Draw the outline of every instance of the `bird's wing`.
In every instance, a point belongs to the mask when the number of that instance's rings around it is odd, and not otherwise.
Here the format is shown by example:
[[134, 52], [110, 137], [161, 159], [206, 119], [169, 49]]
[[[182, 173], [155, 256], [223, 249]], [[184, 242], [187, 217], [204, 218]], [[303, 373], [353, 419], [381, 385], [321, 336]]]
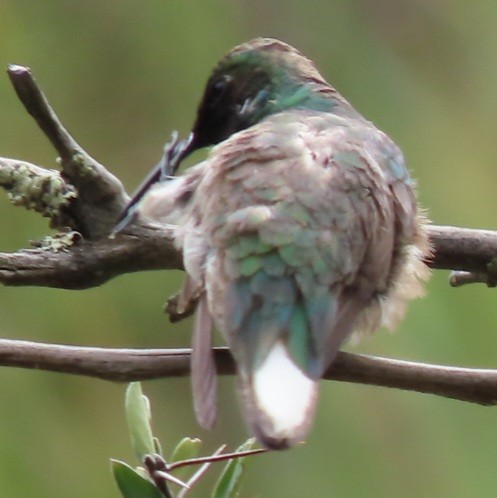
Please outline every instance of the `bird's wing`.
[[212, 319], [207, 307], [207, 300], [204, 291], [201, 295], [197, 307], [192, 343], [191, 377], [192, 391], [195, 412], [198, 422], [203, 428], [210, 429], [214, 427], [217, 416], [217, 382], [216, 369], [212, 347]]

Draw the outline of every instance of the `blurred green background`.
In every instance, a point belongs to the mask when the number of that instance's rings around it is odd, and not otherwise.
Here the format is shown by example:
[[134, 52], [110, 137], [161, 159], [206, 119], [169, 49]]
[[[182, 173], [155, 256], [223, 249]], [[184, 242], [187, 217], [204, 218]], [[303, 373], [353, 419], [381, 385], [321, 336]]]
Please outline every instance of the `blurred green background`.
[[[434, 223], [495, 229], [497, 208], [497, 3], [493, 1], [371, 0], [242, 1], [226, 0], [0, 0], [0, 64], [28, 64], [65, 124], [90, 153], [117, 174], [131, 191], [159, 157], [172, 129], [188, 132], [207, 75], [219, 57], [236, 44], [259, 35], [277, 36], [299, 48], [316, 62], [322, 72], [363, 114], [396, 139], [419, 183], [420, 199]], [[253, 459], [241, 496], [258, 497], [496, 497], [497, 410], [429, 396], [355, 385], [325, 382], [314, 428], [305, 447]], [[124, 386], [63, 375], [4, 368], [0, 370], [0, 496], [12, 498], [118, 497], [109, 469], [109, 456], [133, 461], [122, 410]], [[97, 289], [80, 292], [37, 288], [0, 288], [0, 335], [4, 337], [83, 345], [142, 347], [188, 346], [191, 323], [171, 326], [160, 309], [165, 299], [179, 286], [180, 272], [158, 272], [123, 276]], [[434, 274], [425, 299], [415, 302], [396, 335], [381, 332], [352, 351], [444, 364], [497, 368], [497, 312], [495, 291], [478, 285], [453, 291], [447, 284], [447, 272]], [[234, 446], [247, 437], [235, 398], [233, 378], [221, 380], [221, 415], [217, 430], [207, 435], [194, 422], [187, 380], [159, 380], [142, 386], [153, 402], [155, 430], [169, 448], [184, 434], [205, 438], [207, 450], [224, 441]], [[21, 158], [48, 167], [56, 167], [54, 151], [18, 102], [5, 74], [0, 80], [0, 156]], [[0, 196], [0, 251], [15, 250], [48, 232], [45, 220], [10, 205], [5, 196]], [[206, 496], [206, 487], [191, 496]]]

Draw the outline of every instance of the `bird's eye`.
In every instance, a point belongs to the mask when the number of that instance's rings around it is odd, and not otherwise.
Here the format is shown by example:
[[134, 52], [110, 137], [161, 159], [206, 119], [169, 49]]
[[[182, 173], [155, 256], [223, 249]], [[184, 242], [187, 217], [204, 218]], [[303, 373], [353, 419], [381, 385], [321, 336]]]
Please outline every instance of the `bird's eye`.
[[232, 81], [232, 77], [227, 75], [223, 75], [222, 77], [216, 80], [212, 83], [211, 90], [211, 98], [216, 99], [220, 99], [223, 97], [230, 86]]

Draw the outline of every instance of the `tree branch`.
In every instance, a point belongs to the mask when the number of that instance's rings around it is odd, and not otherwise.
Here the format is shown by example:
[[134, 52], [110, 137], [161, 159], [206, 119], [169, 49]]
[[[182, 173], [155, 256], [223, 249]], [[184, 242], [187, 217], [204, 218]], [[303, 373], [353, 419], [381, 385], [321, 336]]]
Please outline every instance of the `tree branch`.
[[[190, 349], [112, 349], [55, 345], [24, 341], [2, 339], [0, 343], [0, 365], [74, 374], [121, 382], [155, 379], [163, 377], [179, 377], [188, 376], [190, 372]], [[460, 368], [425, 364], [340, 352], [324, 377], [325, 379], [387, 387], [432, 394], [478, 404], [492, 406], [497, 404], [497, 370]], [[230, 375], [235, 373], [235, 364], [227, 348], [215, 348], [215, 358], [219, 374]]]
[[460, 271], [485, 273], [491, 276], [496, 275], [496, 270], [494, 267], [497, 255], [497, 232], [495, 231], [432, 225], [428, 227], [429, 236], [434, 248], [434, 255], [430, 265], [434, 269], [456, 270]]
[[172, 228], [143, 225], [143, 227], [134, 227], [132, 232], [112, 239], [103, 239], [96, 241], [82, 241], [59, 251], [44, 248], [24, 250], [13, 253], [0, 253], [0, 283], [11, 286], [42, 286], [76, 290], [80, 290], [98, 286], [118, 275], [140, 271], [163, 269], [183, 269], [181, 255], [173, 246]]
[[[84, 289], [101, 285], [112, 278], [122, 274], [140, 271], [164, 269], [182, 269], [182, 257], [174, 246], [174, 228], [148, 224], [138, 220], [122, 234], [117, 235], [114, 239], [104, 238], [97, 240], [82, 240], [59, 251], [44, 248], [25, 250], [12, 253], [0, 253], [0, 283], [13, 286], [42, 286], [69, 289]], [[442, 226], [429, 226], [428, 230], [434, 249], [434, 255], [428, 266], [434, 269], [449, 269], [479, 273], [479, 280], [491, 285], [495, 278], [492, 263], [497, 253], [497, 232]]]
[[60, 157], [60, 162], [64, 175], [78, 191], [78, 197], [72, 205], [73, 217], [76, 221], [76, 225], [70, 228], [82, 233], [85, 238], [94, 239], [106, 236], [112, 228], [118, 215], [123, 209], [128, 201], [128, 197], [121, 182], [104, 167], [91, 157], [73, 138], [63, 126], [41, 90], [36, 83], [29, 68], [17, 65], [10, 65], [7, 72], [18, 96], [28, 113], [32, 116], [58, 153]]

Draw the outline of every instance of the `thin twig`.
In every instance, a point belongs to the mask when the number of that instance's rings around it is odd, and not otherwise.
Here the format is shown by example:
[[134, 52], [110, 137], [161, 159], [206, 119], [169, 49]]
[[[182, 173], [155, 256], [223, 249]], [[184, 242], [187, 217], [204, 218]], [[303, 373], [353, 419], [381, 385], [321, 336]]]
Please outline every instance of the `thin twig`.
[[[167, 377], [189, 376], [190, 372], [190, 349], [112, 349], [89, 347], [65, 346], [24, 341], [2, 339], [0, 343], [0, 365], [65, 373], [94, 377], [106, 380], [126, 382]], [[325, 379], [395, 388], [431, 394], [489, 406], [497, 405], [497, 370], [464, 368], [434, 365], [346, 353], [341, 351], [325, 375]], [[228, 375], [235, 374], [235, 364], [227, 348], [215, 348], [215, 357], [218, 373]]]
[[24, 66], [11, 64], [8, 68], [7, 72], [11, 80], [13, 86], [20, 100], [24, 105], [27, 111], [35, 120], [45, 135], [50, 141], [60, 156], [63, 161], [70, 161], [75, 153], [81, 151], [81, 148], [65, 128], [60, 121], [35, 81], [29, 68]]
[[495, 279], [490, 279], [489, 274], [484, 272], [473, 272], [457, 271], [453, 271], [450, 275], [449, 280], [449, 284], [453, 287], [459, 287], [470, 284], [478, 283], [482, 283], [490, 287], [495, 287], [495, 282], [492, 281]]
[[[190, 478], [187, 483], [191, 490], [200, 479], [208, 470], [212, 463], [212, 458], [215, 457], [223, 452], [227, 445], [223, 444], [210, 456], [211, 460], [203, 464]], [[178, 494], [176, 498], [184, 498], [189, 491], [189, 489], [183, 488]]]
[[168, 465], [168, 470], [172, 471], [172, 470], [183, 467], [187, 466], [196, 465], [209, 462], [213, 463], [233, 459], [264, 453], [268, 451], [266, 448], [259, 448], [257, 449], [249, 450], [216, 455], [216, 454], [209, 456], [189, 459], [176, 462], [172, 463]]
[[161, 478], [162, 479], [170, 482], [179, 486], [183, 488], [190, 489], [190, 486], [181, 480], [165, 471], [156, 470], [154, 473], [154, 477], [156, 476]]

